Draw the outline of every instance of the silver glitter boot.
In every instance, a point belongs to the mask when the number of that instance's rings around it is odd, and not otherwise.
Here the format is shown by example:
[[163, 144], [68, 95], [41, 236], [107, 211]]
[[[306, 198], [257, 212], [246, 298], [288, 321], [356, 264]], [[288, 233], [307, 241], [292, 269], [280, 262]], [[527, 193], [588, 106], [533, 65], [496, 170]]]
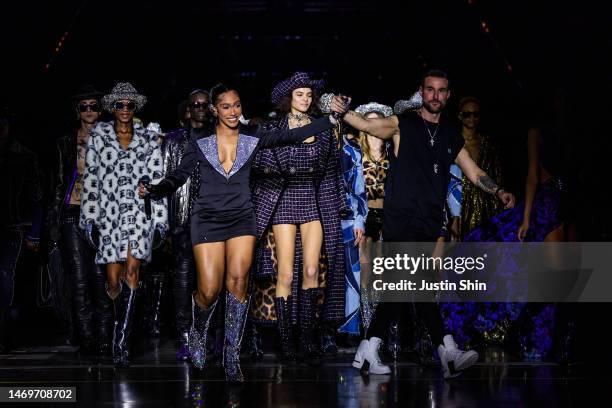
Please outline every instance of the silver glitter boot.
[[190, 359], [195, 367], [199, 369], [204, 369], [207, 355], [206, 343], [210, 322], [216, 306], [218, 302], [218, 298], [205, 310], [200, 308], [195, 301], [195, 293], [192, 297], [192, 324], [190, 332], [188, 336], [188, 346]]
[[246, 316], [248, 309], [249, 300], [250, 296], [248, 295], [244, 302], [240, 302], [231, 292], [227, 291], [226, 298], [225, 340], [223, 355], [223, 365], [225, 369], [226, 381], [231, 382], [243, 382], [244, 378], [240, 366], [240, 348], [246, 320]]

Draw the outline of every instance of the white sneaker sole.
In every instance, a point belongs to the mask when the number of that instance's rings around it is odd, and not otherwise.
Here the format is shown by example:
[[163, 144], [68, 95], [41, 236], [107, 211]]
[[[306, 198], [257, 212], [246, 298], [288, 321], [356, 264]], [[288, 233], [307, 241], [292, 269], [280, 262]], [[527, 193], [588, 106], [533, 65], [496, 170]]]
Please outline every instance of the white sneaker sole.
[[370, 374], [377, 375], [387, 375], [391, 373], [391, 371], [389, 367], [388, 366], [384, 366], [384, 368], [380, 367], [381, 368], [374, 368], [374, 370], [370, 364], [369, 372]]
[[445, 379], [450, 379], [455, 378], [459, 376], [466, 370], [470, 367], [477, 362], [479, 355], [475, 353], [465, 360], [463, 364], [464, 368], [460, 370], [455, 369], [454, 361], [446, 361], [444, 350], [445, 351], [444, 347], [441, 344], [438, 349], [438, 354], [440, 357], [441, 363], [443, 370], [443, 375]]

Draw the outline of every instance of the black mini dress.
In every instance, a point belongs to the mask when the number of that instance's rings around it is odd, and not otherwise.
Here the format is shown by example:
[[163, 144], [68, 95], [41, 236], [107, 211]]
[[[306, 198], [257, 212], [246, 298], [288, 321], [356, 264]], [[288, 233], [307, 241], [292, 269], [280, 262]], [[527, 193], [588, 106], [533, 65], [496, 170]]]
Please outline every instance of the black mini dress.
[[224, 241], [239, 236], [251, 235], [256, 237], [256, 225], [255, 216], [251, 200], [250, 181], [251, 166], [258, 149], [274, 147], [302, 142], [312, 135], [333, 128], [332, 124], [328, 117], [324, 117], [300, 128], [267, 131], [260, 127], [240, 126], [235, 163], [227, 173], [219, 161], [216, 133], [214, 135], [214, 128], [210, 128], [200, 139], [191, 139], [179, 166], [163, 180], [149, 189], [152, 199], [169, 195], [186, 182], [196, 166], [199, 166], [199, 187], [198, 196], [193, 206], [191, 216], [191, 235], [192, 245]]

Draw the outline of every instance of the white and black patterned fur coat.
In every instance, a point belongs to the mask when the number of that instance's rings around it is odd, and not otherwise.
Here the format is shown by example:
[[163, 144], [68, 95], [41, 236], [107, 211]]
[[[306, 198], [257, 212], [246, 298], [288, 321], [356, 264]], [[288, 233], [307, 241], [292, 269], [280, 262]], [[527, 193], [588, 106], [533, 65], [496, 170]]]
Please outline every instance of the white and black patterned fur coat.
[[100, 238], [95, 261], [99, 264], [125, 262], [127, 258], [128, 244], [131, 250], [132, 256], [145, 262], [149, 262], [151, 258], [152, 244], [155, 228], [168, 230], [168, 217], [166, 199], [152, 201], [151, 221], [146, 219], [144, 200], [139, 197], [137, 192], [138, 182], [142, 176], [148, 175], [154, 184], [163, 178], [163, 168], [162, 153], [153, 133], [135, 122], [133, 138], [127, 149], [122, 148], [116, 135], [113, 123], [97, 123], [90, 136], [86, 156], [81, 203], [80, 228], [86, 228], [87, 223], [93, 221], [100, 233]]

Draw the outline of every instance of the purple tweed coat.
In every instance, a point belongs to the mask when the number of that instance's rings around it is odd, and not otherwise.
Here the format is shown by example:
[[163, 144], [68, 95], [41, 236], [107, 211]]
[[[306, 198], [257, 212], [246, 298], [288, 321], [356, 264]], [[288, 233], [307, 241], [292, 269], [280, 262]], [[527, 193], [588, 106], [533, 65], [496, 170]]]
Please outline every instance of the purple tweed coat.
[[[316, 142], [318, 153], [318, 166], [314, 169], [316, 184], [316, 201], [323, 229], [324, 240], [322, 249], [327, 266], [325, 297], [322, 319], [332, 322], [339, 322], [344, 319], [345, 299], [344, 256], [341, 222], [341, 215], [346, 206], [344, 199], [344, 184], [341, 171], [338, 145], [334, 133], [330, 130], [316, 135]], [[271, 227], [272, 216], [283, 191], [286, 179], [291, 176], [291, 169], [295, 164], [287, 148], [280, 147], [272, 149], [263, 149], [259, 151], [253, 163], [252, 188], [252, 197], [257, 219], [258, 246], [253, 267], [255, 279], [270, 279], [276, 277], [276, 269], [266, 240], [262, 239]], [[301, 259], [301, 243], [298, 230], [295, 255], [296, 259], [292, 291], [293, 299], [297, 299], [299, 285], [302, 276]], [[266, 124], [266, 126], [284, 128], [288, 128], [288, 120], [286, 117], [278, 121]], [[297, 308], [292, 304], [292, 317], [295, 322], [297, 318]]]

